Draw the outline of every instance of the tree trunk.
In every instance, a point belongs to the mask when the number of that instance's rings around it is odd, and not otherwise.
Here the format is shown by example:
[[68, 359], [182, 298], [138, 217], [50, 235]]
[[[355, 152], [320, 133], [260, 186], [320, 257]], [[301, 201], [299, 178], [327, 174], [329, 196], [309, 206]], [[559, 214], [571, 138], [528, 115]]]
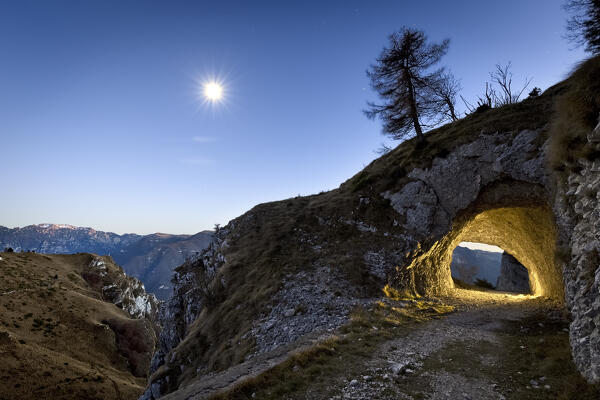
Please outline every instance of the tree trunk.
[[455, 113], [455, 108], [453, 103], [450, 99], [446, 99], [446, 101], [450, 115], [452, 121], [457, 121], [458, 119]]
[[424, 137], [423, 132], [419, 120], [418, 110], [416, 102], [416, 97], [412, 80], [412, 77], [408, 69], [404, 69], [404, 77], [408, 91], [409, 100], [410, 106], [410, 111], [411, 117], [416, 134], [419, 142], [424, 142]]

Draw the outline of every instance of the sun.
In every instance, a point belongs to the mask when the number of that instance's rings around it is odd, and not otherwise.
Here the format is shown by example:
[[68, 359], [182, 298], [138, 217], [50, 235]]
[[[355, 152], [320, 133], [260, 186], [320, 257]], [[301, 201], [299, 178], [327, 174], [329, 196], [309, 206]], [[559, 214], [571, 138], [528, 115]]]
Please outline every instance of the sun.
[[215, 102], [220, 101], [223, 97], [223, 86], [216, 82], [208, 82], [204, 84], [203, 92], [205, 97], [210, 101]]

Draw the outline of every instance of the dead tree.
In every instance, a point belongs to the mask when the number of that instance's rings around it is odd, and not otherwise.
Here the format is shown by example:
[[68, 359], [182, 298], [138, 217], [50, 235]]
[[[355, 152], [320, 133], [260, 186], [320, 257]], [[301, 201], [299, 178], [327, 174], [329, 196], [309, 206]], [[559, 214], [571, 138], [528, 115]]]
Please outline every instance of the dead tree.
[[453, 121], [457, 121], [459, 119], [457, 115], [456, 108], [457, 96], [462, 88], [459, 81], [454, 76], [451, 72], [444, 72], [439, 74], [439, 78], [434, 84], [432, 88], [432, 93], [434, 97], [437, 97], [441, 113], [444, 115], [444, 119]]
[[524, 83], [519, 89], [513, 90], [512, 83], [512, 79], [513, 75], [510, 69], [512, 65], [509, 61], [504, 67], [499, 64], [496, 64], [496, 70], [490, 74], [492, 82], [498, 87], [498, 91], [495, 93], [494, 104], [495, 108], [509, 104], [514, 104], [518, 102], [522, 94], [530, 84], [532, 79], [530, 78], [526, 78]]
[[484, 111], [494, 107], [498, 107], [519, 102], [522, 95], [530, 84], [532, 80], [531, 78], [526, 78], [523, 84], [516, 89], [513, 88], [513, 75], [511, 71], [512, 63], [508, 62], [504, 67], [496, 63], [496, 70], [490, 73], [490, 78], [491, 82], [485, 82], [485, 93], [478, 97], [476, 106], [469, 102], [461, 96], [463, 102], [469, 113]]

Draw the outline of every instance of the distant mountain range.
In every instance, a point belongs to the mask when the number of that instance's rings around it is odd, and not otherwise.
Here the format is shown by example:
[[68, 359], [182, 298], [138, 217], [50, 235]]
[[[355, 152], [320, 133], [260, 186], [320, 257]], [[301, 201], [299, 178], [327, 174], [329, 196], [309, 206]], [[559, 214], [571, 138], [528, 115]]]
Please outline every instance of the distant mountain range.
[[483, 279], [494, 285], [495, 285], [500, 274], [502, 256], [502, 252], [490, 252], [482, 250], [473, 250], [465, 247], [457, 246], [453, 253], [451, 267], [452, 276], [466, 283], [472, 284], [477, 279]]
[[119, 235], [111, 232], [98, 231], [91, 228], [52, 224], [39, 224], [26, 226], [21, 228], [9, 228], [0, 226], [0, 250], [10, 247], [17, 251], [33, 251], [41, 253], [60, 254], [68, 254], [82, 252], [94, 253], [100, 255], [109, 255], [124, 269], [126, 273], [139, 279], [144, 283], [147, 291], [153, 293], [160, 299], [164, 299], [170, 296], [171, 292], [170, 281], [174, 268], [182, 264], [187, 257], [191, 256], [207, 247], [212, 240], [213, 231], [205, 231], [192, 235], [178, 235], [158, 233], [146, 235], [128, 234]]

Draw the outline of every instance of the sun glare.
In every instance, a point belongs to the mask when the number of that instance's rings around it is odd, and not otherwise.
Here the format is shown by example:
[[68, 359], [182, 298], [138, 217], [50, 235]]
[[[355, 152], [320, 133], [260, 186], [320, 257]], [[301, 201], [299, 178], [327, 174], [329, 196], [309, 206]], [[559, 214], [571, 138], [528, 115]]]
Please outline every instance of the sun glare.
[[223, 88], [219, 83], [215, 82], [209, 82], [204, 84], [204, 96], [209, 100], [214, 102], [217, 101], [221, 100], [223, 96]]

